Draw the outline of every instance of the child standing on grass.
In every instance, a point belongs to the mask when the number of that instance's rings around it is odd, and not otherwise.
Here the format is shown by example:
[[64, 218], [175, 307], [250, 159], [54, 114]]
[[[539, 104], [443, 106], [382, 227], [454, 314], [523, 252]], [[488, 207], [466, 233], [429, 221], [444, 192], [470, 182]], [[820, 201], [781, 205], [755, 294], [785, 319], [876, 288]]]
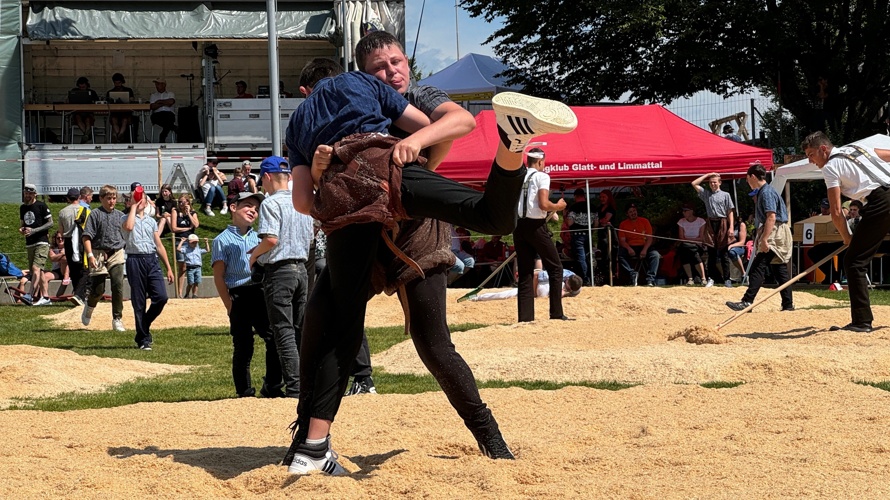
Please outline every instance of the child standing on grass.
[[[166, 278], [169, 283], [174, 283], [174, 278], [166, 251], [160, 239], [160, 232], [156, 220], [145, 213], [148, 201], [144, 195], [137, 202], [131, 193], [124, 196], [127, 213], [122, 222], [122, 235], [126, 242], [127, 259], [125, 263], [130, 290], [130, 298], [134, 313], [136, 335], [134, 339], [138, 348], [145, 350], [152, 350], [153, 341], [150, 329], [153, 322], [161, 313], [168, 300], [166, 286], [159, 261], [163, 263], [167, 271]], [[151, 304], [146, 311], [146, 300], [151, 299]], [[133, 192], [139, 183], [133, 183]]]
[[210, 251], [209, 240], [205, 237], [205, 248], [201, 248], [199, 245], [200, 238], [195, 234], [190, 234], [187, 239], [181, 240], [177, 248], [183, 255], [186, 269], [187, 281], [187, 286], [182, 298], [198, 298], [197, 293], [198, 288], [202, 280], [202, 256]]
[[86, 222], [83, 235], [84, 248], [87, 254], [90, 273], [90, 288], [87, 303], [82, 312], [81, 321], [85, 326], [90, 324], [92, 314], [99, 300], [104, 296], [106, 278], [110, 279], [112, 302], [112, 329], [121, 332], [125, 331], [122, 321], [123, 305], [123, 293], [125, 252], [123, 251], [125, 244], [121, 231], [124, 214], [115, 208], [117, 202], [118, 192], [115, 186], [103, 185], [99, 193], [101, 206], [91, 212]]

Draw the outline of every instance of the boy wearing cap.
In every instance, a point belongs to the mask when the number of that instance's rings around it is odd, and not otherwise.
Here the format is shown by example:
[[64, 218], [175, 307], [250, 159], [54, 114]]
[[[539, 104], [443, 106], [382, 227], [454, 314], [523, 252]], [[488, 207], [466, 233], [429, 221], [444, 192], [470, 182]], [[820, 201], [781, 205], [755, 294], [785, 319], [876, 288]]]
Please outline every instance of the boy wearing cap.
[[80, 205], [80, 190], [76, 188], [70, 188], [66, 197], [69, 204], [59, 212], [59, 227], [64, 239], [65, 256], [68, 263], [69, 275], [74, 287], [71, 299], [76, 305], [82, 306], [84, 302], [86, 260], [84, 256], [81, 238], [83, 224], [78, 224], [78, 220], [82, 214], [84, 224], [89, 210]]
[[187, 285], [183, 298], [191, 297], [192, 299], [198, 298], [197, 293], [198, 288], [202, 280], [202, 256], [210, 251], [209, 240], [205, 237], [205, 248], [199, 247], [200, 238], [194, 233], [189, 235], [187, 239], [182, 239], [176, 248], [183, 254], [186, 267]]
[[23, 190], [24, 203], [20, 207], [20, 232], [25, 238], [32, 285], [31, 294], [33, 305], [45, 305], [51, 303], [48, 297], [49, 291], [44, 289], [43, 280], [43, 269], [49, 254], [49, 247], [48, 232], [53, 223], [52, 216], [46, 204], [37, 200], [36, 186], [32, 184], [25, 184]]
[[285, 158], [271, 155], [261, 163], [261, 180], [267, 195], [260, 208], [258, 233], [262, 240], [251, 253], [249, 265], [259, 264], [264, 270], [263, 282], [267, 311], [279, 356], [285, 384], [285, 395], [294, 399], [300, 396], [300, 360], [298, 348], [301, 342], [303, 321], [307, 297], [308, 277], [305, 265], [313, 233], [313, 223], [311, 218], [296, 211], [292, 203], [291, 190], [287, 188], [291, 173]]
[[150, 95], [150, 110], [152, 111], [150, 118], [152, 124], [160, 126], [162, 130], [159, 136], [159, 142], [164, 144], [170, 131], [178, 132], [178, 128], [175, 124], [175, 115], [174, 111], [175, 97], [174, 93], [166, 91], [166, 80], [162, 77], [153, 80], [157, 91]]
[[[148, 204], [147, 196], [134, 196], [135, 189], [124, 199], [128, 214], [122, 220], [121, 234], [126, 242], [125, 250], [127, 255], [125, 266], [130, 287], [130, 300], [133, 307], [136, 333], [134, 339], [138, 348], [151, 351], [153, 340], [150, 329], [153, 322], [161, 313], [168, 300], [166, 288], [158, 259], [165, 265], [167, 283], [174, 283], [174, 277], [166, 251], [160, 239], [159, 228], [154, 218], [146, 215], [145, 211]], [[146, 298], [151, 300], [151, 306], [146, 310]], [[142, 187], [137, 183], [133, 184], [137, 187]]]
[[124, 262], [125, 258], [123, 249], [125, 244], [121, 231], [124, 214], [115, 208], [118, 192], [114, 185], [103, 185], [99, 192], [101, 205], [96, 209], [91, 211], [84, 229], [83, 240], [90, 271], [90, 290], [88, 299], [81, 316], [82, 323], [86, 326], [90, 324], [93, 311], [104, 293], [106, 277], [110, 279], [112, 302], [112, 329], [121, 332], [125, 331], [122, 321], [123, 305]]
[[252, 397], [256, 392], [251, 383], [250, 366], [254, 351], [254, 333], [262, 339], [266, 348], [265, 364], [266, 372], [260, 394], [266, 397], [284, 397], [281, 367], [274, 338], [270, 329], [265, 299], [261, 283], [252, 281], [249, 252], [261, 242], [252, 226], [259, 214], [259, 208], [265, 197], [262, 193], [241, 192], [231, 204], [232, 223], [212, 241], [212, 265], [215, 286], [228, 314], [233, 347], [232, 372], [236, 393], [240, 397]]
[[236, 87], [236, 95], [234, 98], [238, 99], [247, 98], [254, 98], [254, 96], [246, 91], [247, 87], [247, 82], [240, 80], [235, 83]]

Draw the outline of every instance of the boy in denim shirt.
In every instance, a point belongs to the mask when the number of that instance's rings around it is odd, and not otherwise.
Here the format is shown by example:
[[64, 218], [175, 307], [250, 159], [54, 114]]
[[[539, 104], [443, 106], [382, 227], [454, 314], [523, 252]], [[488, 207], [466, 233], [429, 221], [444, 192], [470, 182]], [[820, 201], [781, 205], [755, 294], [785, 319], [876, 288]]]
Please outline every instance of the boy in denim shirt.
[[187, 279], [187, 286], [183, 298], [188, 298], [189, 294], [193, 298], [198, 298], [197, 294], [197, 290], [202, 280], [202, 256], [210, 251], [209, 240], [205, 238], [205, 248], [201, 248], [199, 245], [200, 238], [195, 234], [188, 235], [187, 244], [185, 239], [181, 240], [177, 248], [184, 255], [186, 267]]

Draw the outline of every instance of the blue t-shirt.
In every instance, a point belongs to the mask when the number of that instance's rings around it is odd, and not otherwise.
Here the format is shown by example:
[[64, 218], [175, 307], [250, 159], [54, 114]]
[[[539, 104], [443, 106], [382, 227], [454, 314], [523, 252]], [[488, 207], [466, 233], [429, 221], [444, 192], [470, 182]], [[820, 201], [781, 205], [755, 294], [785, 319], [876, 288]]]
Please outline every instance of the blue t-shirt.
[[199, 245], [191, 246], [188, 242], [183, 245], [182, 249], [187, 267], [201, 267], [203, 254], [207, 253], [207, 249], [201, 248]]
[[783, 223], [788, 222], [788, 213], [784, 202], [774, 188], [768, 184], [764, 184], [759, 190], [757, 194], [757, 200], [755, 208], [755, 216], [758, 226], [764, 223], [768, 212], [774, 212], [776, 216], [776, 223]]
[[358, 133], [386, 133], [392, 123], [400, 117], [408, 105], [407, 100], [395, 90], [370, 75], [359, 72], [350, 72], [319, 80], [311, 93], [299, 106], [292, 115], [286, 131], [286, 143], [289, 154], [289, 162], [292, 168], [301, 165], [309, 166], [317, 146], [323, 144], [330, 145], [347, 136]]

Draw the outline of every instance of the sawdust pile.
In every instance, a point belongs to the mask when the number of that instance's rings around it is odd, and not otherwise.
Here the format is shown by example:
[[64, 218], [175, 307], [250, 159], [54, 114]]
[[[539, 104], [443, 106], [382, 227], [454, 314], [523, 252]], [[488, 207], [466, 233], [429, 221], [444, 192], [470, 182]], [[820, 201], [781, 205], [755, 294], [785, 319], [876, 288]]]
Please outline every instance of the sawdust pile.
[[[622, 381], [638, 385], [618, 392], [571, 386], [557, 391], [529, 391], [517, 388], [481, 390], [518, 460], [512, 463], [481, 458], [472, 437], [440, 391], [415, 395], [386, 394], [387, 386], [378, 382], [379, 395], [346, 397], [333, 430], [333, 443], [350, 475], [342, 478], [289, 476], [278, 463], [290, 442], [286, 427], [294, 418], [293, 400], [238, 399], [208, 402], [138, 404], [118, 408], [57, 413], [18, 411], [0, 411], [0, 427], [16, 430], [0, 441], [0, 496], [88, 498], [119, 496], [177, 498], [546, 498], [654, 498], [749, 497], [890, 498], [886, 474], [890, 466], [890, 393], [858, 382], [890, 381], [890, 328], [864, 334], [828, 331], [829, 325], [849, 323], [849, 309], [806, 309], [836, 303], [796, 291], [794, 312], [781, 312], [778, 296], [716, 333], [714, 326], [733, 314], [722, 302], [740, 299], [741, 289], [590, 288], [564, 303], [572, 322], [546, 321], [547, 300], [537, 300], [539, 321], [515, 325], [516, 302], [455, 303], [465, 290], [449, 291], [448, 323], [483, 323], [491, 326], [453, 334], [453, 341], [479, 380]], [[219, 299], [190, 301], [172, 301], [158, 323], [182, 327], [194, 308], [209, 326], [228, 327]], [[393, 373], [427, 373], [408, 339], [373, 358], [375, 369]], [[369, 306], [367, 325], [402, 325], [401, 309], [395, 298], [375, 298]], [[79, 311], [63, 311], [54, 319], [79, 336]], [[890, 325], [890, 307], [875, 307], [876, 325]], [[742, 382], [732, 389], [708, 389], [696, 384], [717, 381]], [[16, 356], [0, 349], [0, 358]]]
[[720, 335], [716, 329], [700, 326], [692, 326], [671, 334], [667, 340], [674, 340], [680, 338], [684, 338], [687, 342], [699, 345], [706, 344], [721, 344], [729, 342], [727, 338]]
[[190, 367], [93, 356], [84, 356], [71, 351], [22, 345], [0, 346], [0, 408], [8, 406], [14, 398], [30, 398], [51, 396], [67, 392], [97, 392], [116, 384], [135, 379], [189, 371]]

